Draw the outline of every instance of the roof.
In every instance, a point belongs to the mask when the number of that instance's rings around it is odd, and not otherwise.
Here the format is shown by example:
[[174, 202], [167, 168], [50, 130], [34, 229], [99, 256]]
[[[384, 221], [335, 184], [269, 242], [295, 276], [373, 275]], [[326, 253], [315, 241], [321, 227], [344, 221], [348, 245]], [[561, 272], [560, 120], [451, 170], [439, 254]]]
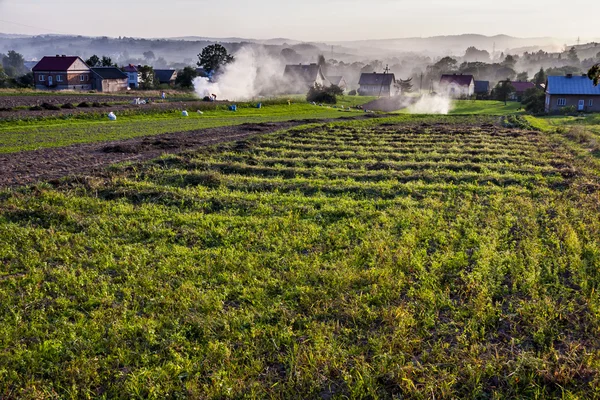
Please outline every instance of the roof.
[[600, 86], [594, 86], [592, 81], [586, 76], [574, 76], [570, 77], [566, 76], [548, 76], [546, 92], [552, 95], [600, 95]]
[[103, 79], [126, 79], [129, 77], [119, 69], [115, 67], [94, 67], [96, 68], [91, 68], [93, 72], [99, 76]]
[[453, 74], [443, 74], [440, 80], [440, 84], [447, 85], [454, 83], [460, 86], [470, 86], [471, 83], [475, 81], [473, 75]]
[[372, 85], [391, 86], [395, 81], [395, 75], [387, 73], [362, 73], [359, 81], [359, 85]]
[[303, 64], [295, 65], [286, 65], [284, 73], [284, 77], [293, 78], [297, 80], [301, 80], [310, 85], [314, 84], [321, 75], [321, 79], [326, 79], [322, 73], [321, 68], [318, 64], [312, 63], [314, 64], [302, 65]]
[[154, 70], [156, 76], [160, 83], [161, 82], [169, 82], [175, 79], [176, 70], [170, 70], [156, 69], [158, 70]]
[[327, 76], [327, 78], [333, 85], [338, 86], [341, 84], [343, 79], [344, 79], [343, 76]]
[[515, 92], [524, 92], [529, 89], [534, 88], [535, 88], [535, 84], [531, 82], [527, 82], [518, 81], [514, 82], [511, 82], [511, 85], [515, 88]]
[[488, 81], [475, 81], [475, 93], [485, 93], [489, 92], [490, 82]]
[[34, 71], [67, 71], [78, 59], [84, 62], [77, 56], [45, 56], [31, 69]]
[[136, 66], [132, 64], [130, 64], [122, 69], [124, 70], [122, 71], [127, 72], [138, 72], [138, 70]]

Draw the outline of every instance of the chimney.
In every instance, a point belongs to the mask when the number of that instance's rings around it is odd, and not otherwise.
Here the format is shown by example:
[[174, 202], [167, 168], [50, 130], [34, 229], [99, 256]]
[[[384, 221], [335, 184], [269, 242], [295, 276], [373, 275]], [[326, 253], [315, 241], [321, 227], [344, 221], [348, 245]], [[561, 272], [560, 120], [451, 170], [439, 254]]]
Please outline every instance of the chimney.
[[67, 56], [65, 55], [60, 56], [63, 57], [63, 58]]
[[61, 56], [57, 54], [56, 56], [57, 58]]
[[588, 75], [584, 73], [583, 72], [582, 77], [588, 77]]
[[567, 79], [568, 78], [572, 78], [573, 76], [573, 74], [566, 74]]

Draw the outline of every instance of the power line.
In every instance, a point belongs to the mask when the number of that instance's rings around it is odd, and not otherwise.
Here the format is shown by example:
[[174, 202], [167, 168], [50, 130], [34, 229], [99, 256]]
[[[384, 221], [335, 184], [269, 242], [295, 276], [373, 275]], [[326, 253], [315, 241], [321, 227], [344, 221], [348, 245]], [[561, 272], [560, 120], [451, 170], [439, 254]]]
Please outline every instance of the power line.
[[38, 26], [34, 26], [6, 20], [0, 19], [0, 22], [2, 22], [17, 25], [34, 29], [43, 30], [47, 31], [47, 32], [59, 34], [71, 35], [70, 33], [52, 30], [44, 28]]

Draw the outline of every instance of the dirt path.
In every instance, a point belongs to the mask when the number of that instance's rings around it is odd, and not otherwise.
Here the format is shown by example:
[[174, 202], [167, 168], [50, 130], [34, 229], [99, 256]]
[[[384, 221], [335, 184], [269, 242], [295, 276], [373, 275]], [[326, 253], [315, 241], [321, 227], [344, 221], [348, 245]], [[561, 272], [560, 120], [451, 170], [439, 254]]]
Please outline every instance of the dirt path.
[[[127, 161], [141, 161], [151, 159], [167, 153], [174, 153], [222, 142], [239, 140], [252, 135], [269, 133], [313, 122], [328, 122], [333, 120], [299, 120], [285, 122], [249, 124], [164, 134], [160, 135], [124, 140], [89, 144], [84, 144], [58, 148], [51, 148], [18, 153], [0, 154], [0, 187], [12, 187], [55, 179], [74, 174], [92, 174], [99, 173], [108, 166], [115, 163]], [[354, 117], [337, 120], [360, 118]]]

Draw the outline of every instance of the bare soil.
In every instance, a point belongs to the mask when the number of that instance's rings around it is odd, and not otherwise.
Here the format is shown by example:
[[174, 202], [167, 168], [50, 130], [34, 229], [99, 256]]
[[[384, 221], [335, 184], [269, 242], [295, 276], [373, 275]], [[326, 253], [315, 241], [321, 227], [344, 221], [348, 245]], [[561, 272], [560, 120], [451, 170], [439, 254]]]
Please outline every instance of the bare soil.
[[[58, 179], [67, 176], [76, 174], [93, 175], [100, 174], [109, 165], [121, 162], [132, 161], [141, 161], [156, 158], [164, 154], [175, 153], [223, 142], [240, 140], [253, 135], [270, 133], [284, 129], [313, 122], [327, 122], [332, 120], [302, 120], [272, 123], [245, 124], [234, 126], [205, 129], [183, 132], [171, 133], [146, 137], [131, 139], [90, 144], [83, 144], [57, 148], [52, 148], [16, 153], [0, 154], [0, 187], [11, 187]], [[342, 118], [337, 120], [361, 118], [366, 116]]]
[[[194, 111], [198, 109], [206, 110], [208, 108], [213, 108], [223, 104], [230, 104], [226, 102], [205, 102], [197, 100], [165, 102], [155, 102], [148, 104], [135, 105], [131, 104], [106, 104], [112, 102], [126, 102], [131, 103], [135, 97], [116, 96], [112, 97], [106, 96], [68, 96], [10, 96], [0, 97], [0, 119], [44, 117], [53, 116], [86, 114], [116, 112], [127, 110], [146, 110], [150, 111], [155, 110], [163, 111], [172, 110], [183, 110]], [[27, 109], [13, 109], [16, 107], [21, 107], [25, 106], [29, 107], [38, 106], [44, 103], [55, 105], [62, 105], [70, 102], [75, 108], [70, 109], [48, 110], [47, 109], [35, 111]], [[90, 107], [84, 108], [76, 107], [82, 102], [88, 103]], [[95, 102], [97, 106], [92, 106]]]

